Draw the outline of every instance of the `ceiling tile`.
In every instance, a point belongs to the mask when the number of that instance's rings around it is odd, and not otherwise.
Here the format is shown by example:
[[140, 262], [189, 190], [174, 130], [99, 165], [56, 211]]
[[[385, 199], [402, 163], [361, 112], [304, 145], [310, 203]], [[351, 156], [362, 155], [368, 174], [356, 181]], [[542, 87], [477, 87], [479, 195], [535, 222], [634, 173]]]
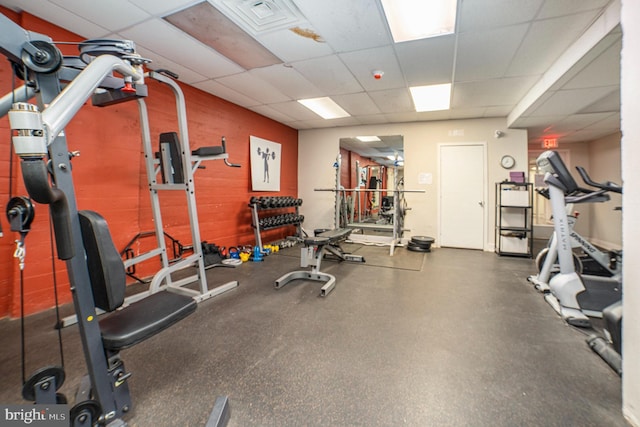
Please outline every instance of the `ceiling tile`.
[[161, 1], [155, 0], [127, 0], [131, 3], [152, 15], [157, 16], [163, 16], [166, 14], [171, 13], [201, 2], [203, 0], [165, 0]]
[[556, 122], [551, 129], [554, 132], [566, 132], [580, 130], [590, 125], [590, 124], [598, 122], [605, 119], [611, 115], [611, 113], [593, 113], [589, 114], [576, 114], [568, 116]]
[[350, 114], [353, 116], [368, 115], [377, 114], [381, 113], [377, 106], [371, 99], [367, 93], [362, 92], [362, 93], [343, 95], [336, 95], [332, 97], [333, 100]]
[[96, 1], [76, 0], [51, 0], [51, 2], [102, 27], [106, 28], [111, 31], [115, 32], [141, 22], [150, 18], [150, 14], [125, 0]]
[[620, 66], [622, 41], [618, 40], [590, 63], [589, 66], [583, 69], [562, 87], [568, 89], [600, 86], [609, 85], [620, 85]]
[[535, 116], [552, 116], [573, 114], [579, 111], [584, 105], [588, 105], [600, 99], [611, 92], [613, 87], [606, 87], [564, 90], [557, 91], [545, 102], [530, 115]]
[[620, 87], [616, 87], [612, 92], [599, 99], [593, 103], [580, 110], [579, 113], [588, 113], [609, 112], [613, 112], [620, 111], [621, 101]]
[[83, 18], [77, 14], [70, 11], [48, 1], [41, 1], [25, 2], [18, 0], [13, 0], [9, 1], [2, 1], [2, 4], [13, 9], [24, 10], [33, 15], [48, 21], [53, 22], [52, 17], [55, 17], [56, 24], [80, 36], [88, 39], [93, 38], [101, 38], [106, 34], [110, 32], [106, 27], [95, 23]]
[[591, 130], [585, 129], [573, 132], [560, 138], [560, 143], [583, 142], [592, 141], [612, 134], [617, 131], [605, 130]]
[[197, 70], [209, 78], [213, 78], [238, 73], [244, 71], [241, 67], [235, 64], [212, 49], [205, 46], [171, 25], [159, 19], [154, 19], [121, 32], [125, 37], [150, 50], [161, 54], [191, 69]]
[[328, 96], [340, 94], [361, 92], [363, 89], [348, 69], [336, 55], [313, 59], [292, 63], [293, 67], [297, 70], [309, 81], [315, 85]]
[[383, 124], [387, 122], [387, 118], [382, 114], [377, 114], [373, 115], [368, 115], [358, 116], [357, 118], [361, 125], [362, 124]]
[[232, 61], [246, 69], [259, 68], [282, 63], [282, 61], [226, 16], [212, 5], [207, 2], [203, 2], [164, 17], [166, 21], [213, 49]]
[[483, 107], [496, 106], [514, 106], [536, 81], [536, 77], [516, 77], [512, 78], [495, 79], [478, 82], [456, 83], [453, 88], [453, 93], [451, 105], [452, 109], [485, 106]]
[[[356, 51], [340, 54], [339, 56], [365, 90], [381, 90], [405, 87], [406, 83], [392, 47], [391, 46], [381, 47]], [[381, 79], [374, 79], [373, 73], [378, 70], [385, 72]]]
[[455, 81], [474, 81], [504, 76], [510, 63], [528, 28], [528, 23], [514, 26], [499, 28], [489, 31], [463, 33], [459, 35], [455, 69]]
[[369, 95], [381, 111], [386, 114], [415, 112], [414, 105], [408, 90], [406, 89], [394, 89], [390, 90], [369, 92]]
[[287, 96], [282, 93], [272, 86], [247, 72], [241, 73], [223, 77], [216, 79], [216, 81], [234, 90], [262, 103], [272, 103], [283, 102], [289, 100]]
[[301, 99], [319, 97], [324, 95], [317, 87], [307, 80], [294, 68], [280, 64], [272, 66], [250, 70], [250, 74], [254, 75], [270, 84], [292, 99]]
[[400, 123], [413, 122], [418, 121], [419, 117], [419, 113], [415, 112], [405, 112], [403, 113], [389, 113], [385, 114], [385, 118], [386, 118], [388, 122], [395, 123]]
[[206, 81], [197, 83], [192, 85], [195, 87], [238, 105], [245, 107], [253, 107], [261, 104], [261, 103], [230, 88], [212, 80], [208, 80]]
[[391, 44], [391, 38], [385, 21], [382, 16], [378, 2], [359, 0], [355, 1], [333, 0], [314, 1], [296, 0], [296, 4], [303, 14], [319, 33], [336, 52], [344, 52], [363, 49]]
[[462, 1], [461, 5], [458, 29], [459, 33], [484, 29], [488, 29], [522, 23], [529, 21], [534, 19], [544, 0], [480, 0], [478, 1]]
[[[289, 30], [282, 30], [257, 36], [257, 40], [273, 53], [285, 62], [291, 62], [330, 55], [334, 53], [332, 48], [325, 41], [316, 41], [312, 38], [301, 36], [294, 32]], [[312, 27], [304, 28], [312, 33], [317, 33]]]
[[620, 130], [620, 125], [621, 117], [620, 112], [615, 112], [607, 116], [603, 119], [588, 125], [584, 129], [590, 130], [594, 129], [607, 130]]
[[436, 37], [397, 44], [395, 48], [398, 58], [406, 79], [409, 86], [415, 86], [451, 82], [453, 71], [455, 36], [448, 36]]
[[453, 119], [471, 119], [481, 117], [483, 117], [486, 109], [485, 107], [478, 107], [474, 108], [451, 109], [449, 118]]
[[605, 7], [611, 0], [565, 0], [561, 1], [551, 0], [546, 0], [536, 19], [543, 19], [553, 17], [578, 13], [584, 11]]
[[318, 119], [319, 117], [314, 113], [310, 110], [299, 103], [295, 101], [288, 101], [290, 102], [277, 103], [271, 104], [268, 106], [288, 116], [297, 121], [302, 121]]
[[147, 64], [147, 68], [152, 70], [165, 69], [177, 74], [179, 75], [179, 80], [185, 83], [190, 84], [203, 81], [207, 79], [206, 77], [182, 65], [161, 56], [140, 46], [136, 46], [136, 51], [144, 58], [153, 60], [150, 64]]
[[507, 71], [507, 76], [518, 76], [544, 73], [549, 67], [584, 31], [595, 18], [595, 11], [565, 17], [537, 21], [532, 24]]
[[270, 118], [279, 122], [282, 123], [296, 122], [293, 118], [286, 115], [274, 109], [269, 106], [263, 105], [255, 106], [248, 108], [251, 110], [266, 117]]
[[485, 110], [482, 117], [504, 117], [508, 116], [512, 109], [512, 106], [492, 106], [485, 108]]

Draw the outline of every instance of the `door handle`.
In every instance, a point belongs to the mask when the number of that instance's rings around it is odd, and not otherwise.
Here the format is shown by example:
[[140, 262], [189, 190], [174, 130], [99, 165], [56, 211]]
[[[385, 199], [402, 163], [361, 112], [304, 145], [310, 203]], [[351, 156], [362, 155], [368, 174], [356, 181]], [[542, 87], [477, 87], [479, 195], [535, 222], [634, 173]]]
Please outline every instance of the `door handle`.
[[484, 205], [483, 201], [479, 201], [478, 203], [480, 207], [483, 207]]

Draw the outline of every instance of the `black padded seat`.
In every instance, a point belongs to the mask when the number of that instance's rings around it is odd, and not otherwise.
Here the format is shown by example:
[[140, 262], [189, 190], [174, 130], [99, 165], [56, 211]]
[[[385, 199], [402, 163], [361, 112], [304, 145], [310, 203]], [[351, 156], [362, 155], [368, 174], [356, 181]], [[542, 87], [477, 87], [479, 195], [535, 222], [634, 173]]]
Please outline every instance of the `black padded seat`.
[[192, 297], [166, 291], [157, 292], [120, 310], [116, 310], [123, 305], [126, 286], [126, 276], [123, 262], [113, 242], [105, 219], [95, 211], [79, 211], [79, 216], [91, 284], [96, 306], [111, 313], [99, 321], [105, 349], [116, 351], [132, 346], [158, 333], [194, 312], [198, 306]]
[[194, 312], [197, 307], [196, 301], [191, 297], [166, 291], [162, 291], [151, 295], [119, 311], [114, 312], [107, 317], [99, 321], [104, 347], [109, 350], [116, 351], [130, 347], [158, 333]]

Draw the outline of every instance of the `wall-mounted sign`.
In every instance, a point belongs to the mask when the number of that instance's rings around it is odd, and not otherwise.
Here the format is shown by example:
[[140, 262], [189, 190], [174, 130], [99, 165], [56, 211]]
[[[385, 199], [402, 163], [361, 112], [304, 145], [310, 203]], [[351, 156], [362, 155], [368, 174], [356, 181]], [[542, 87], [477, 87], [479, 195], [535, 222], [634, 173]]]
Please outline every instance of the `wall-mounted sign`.
[[542, 142], [542, 148], [547, 149], [556, 148], [558, 147], [558, 143], [557, 138], [544, 138]]

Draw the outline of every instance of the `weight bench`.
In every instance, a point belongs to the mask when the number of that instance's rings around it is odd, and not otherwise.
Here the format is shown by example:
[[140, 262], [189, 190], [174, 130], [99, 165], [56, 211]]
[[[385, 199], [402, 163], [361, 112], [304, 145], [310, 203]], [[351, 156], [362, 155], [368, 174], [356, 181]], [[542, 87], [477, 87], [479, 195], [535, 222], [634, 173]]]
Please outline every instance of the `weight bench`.
[[338, 229], [336, 230], [331, 230], [320, 233], [314, 237], [308, 237], [303, 240], [305, 246], [301, 250], [301, 267], [312, 267], [310, 271], [295, 271], [287, 273], [275, 281], [275, 288], [280, 289], [292, 281], [297, 279], [325, 282], [325, 285], [321, 289], [320, 296], [325, 296], [329, 294], [335, 286], [335, 276], [320, 271], [322, 259], [327, 252], [337, 257], [340, 261], [361, 262], [366, 262], [362, 256], [349, 254], [345, 253], [339, 245], [342, 242], [349, 236], [352, 231], [351, 229]]

